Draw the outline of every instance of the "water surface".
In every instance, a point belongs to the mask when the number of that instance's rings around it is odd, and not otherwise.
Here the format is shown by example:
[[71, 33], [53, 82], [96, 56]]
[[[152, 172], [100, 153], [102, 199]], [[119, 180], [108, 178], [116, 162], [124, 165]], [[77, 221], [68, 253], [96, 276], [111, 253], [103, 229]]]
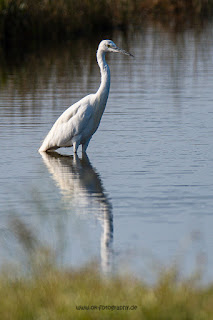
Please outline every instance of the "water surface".
[[213, 205], [213, 103], [213, 52], [212, 25], [199, 32], [192, 30], [178, 34], [151, 27], [123, 36], [119, 33], [113, 34], [113, 41], [121, 47], [134, 54], [136, 59], [114, 54], [107, 56], [111, 71], [111, 88], [107, 106], [99, 129], [88, 146], [88, 158], [82, 158], [79, 148], [79, 157], [73, 157], [72, 149], [61, 149], [58, 153], [40, 155], [37, 151], [43, 138], [59, 115], [70, 105], [89, 93], [95, 92], [99, 85], [100, 73], [94, 56], [100, 39], [91, 41], [81, 40], [56, 49], [49, 48], [37, 53], [28, 55], [19, 63], [5, 61], [0, 72], [0, 112], [1, 152], [0, 201], [1, 205], [0, 226], [0, 253], [1, 263], [8, 261], [23, 261], [26, 252], [20, 242], [19, 229], [24, 226], [42, 243], [51, 247], [55, 252], [60, 265], [80, 267], [85, 262], [96, 259], [104, 271], [128, 269], [136, 275], [146, 275], [152, 266], [167, 265], [176, 260], [180, 263], [184, 274], [191, 273], [197, 266], [204, 268], [206, 280], [212, 279], [213, 261], [212, 211]]

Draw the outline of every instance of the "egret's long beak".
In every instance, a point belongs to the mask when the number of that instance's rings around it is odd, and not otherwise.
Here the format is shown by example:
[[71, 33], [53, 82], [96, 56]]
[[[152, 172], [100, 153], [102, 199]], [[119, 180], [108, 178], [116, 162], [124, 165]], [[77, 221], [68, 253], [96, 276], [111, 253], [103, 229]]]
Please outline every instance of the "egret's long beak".
[[118, 46], [115, 50], [115, 52], [119, 53], [133, 57], [134, 57], [132, 54], [124, 50], [119, 48]]

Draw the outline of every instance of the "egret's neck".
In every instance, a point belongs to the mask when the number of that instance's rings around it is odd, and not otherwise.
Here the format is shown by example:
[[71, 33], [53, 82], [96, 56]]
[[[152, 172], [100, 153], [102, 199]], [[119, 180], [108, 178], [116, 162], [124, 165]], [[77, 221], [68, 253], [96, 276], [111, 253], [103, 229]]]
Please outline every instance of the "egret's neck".
[[98, 50], [97, 53], [97, 61], [100, 68], [101, 76], [101, 83], [99, 88], [97, 92], [97, 96], [102, 100], [106, 100], [102, 102], [105, 103], [106, 103], [108, 97], [110, 86], [110, 70], [108, 64], [106, 63], [105, 56], [105, 52]]

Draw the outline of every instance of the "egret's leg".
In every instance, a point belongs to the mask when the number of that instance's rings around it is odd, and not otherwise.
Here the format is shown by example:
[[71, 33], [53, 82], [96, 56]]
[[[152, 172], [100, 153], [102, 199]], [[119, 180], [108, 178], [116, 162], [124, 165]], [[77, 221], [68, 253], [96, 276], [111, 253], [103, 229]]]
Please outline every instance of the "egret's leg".
[[80, 142], [79, 141], [75, 141], [74, 143], [73, 141], [73, 150], [76, 155]]
[[89, 144], [90, 140], [89, 138], [83, 145], [82, 143], [82, 152], [85, 153], [86, 153], [86, 150]]

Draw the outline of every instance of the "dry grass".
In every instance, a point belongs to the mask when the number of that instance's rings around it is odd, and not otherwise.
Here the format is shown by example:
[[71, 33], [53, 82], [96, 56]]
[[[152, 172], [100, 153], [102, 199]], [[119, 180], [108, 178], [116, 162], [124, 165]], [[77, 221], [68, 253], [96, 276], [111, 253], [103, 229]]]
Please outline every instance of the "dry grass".
[[[182, 281], [178, 278], [178, 273], [175, 268], [165, 272], [160, 275], [155, 285], [146, 285], [140, 280], [133, 278], [129, 275], [123, 276], [116, 276], [109, 278], [101, 276], [95, 264], [83, 268], [78, 271], [74, 270], [58, 270], [55, 266], [50, 253], [46, 250], [41, 250], [35, 254], [31, 255], [31, 268], [30, 276], [26, 277], [19, 276], [12, 270], [4, 272], [2, 270], [0, 277], [0, 318], [6, 320], [27, 320], [40, 319], [44, 320], [89, 319], [122, 319], [185, 320], [205, 320], [213, 319], [213, 284], [206, 287], [201, 287], [197, 284], [197, 280], [190, 279]], [[79, 310], [80, 307], [89, 310]]]
[[0, 270], [0, 319], [9, 320], [50, 320], [91, 319], [95, 320], [104, 319], [179, 320], [206, 320], [213, 319], [213, 283], [206, 286], [200, 284], [200, 275], [194, 275], [187, 279], [182, 279], [176, 266], [160, 272], [155, 283], [151, 285], [128, 274], [105, 276], [101, 274], [96, 263], [90, 264], [77, 270], [72, 268], [68, 269], [58, 268], [54, 254], [42, 245], [29, 228], [18, 219], [11, 221], [12, 230], [18, 241], [24, 248], [27, 259], [27, 269], [24, 263], [18, 268], [7, 266]]

